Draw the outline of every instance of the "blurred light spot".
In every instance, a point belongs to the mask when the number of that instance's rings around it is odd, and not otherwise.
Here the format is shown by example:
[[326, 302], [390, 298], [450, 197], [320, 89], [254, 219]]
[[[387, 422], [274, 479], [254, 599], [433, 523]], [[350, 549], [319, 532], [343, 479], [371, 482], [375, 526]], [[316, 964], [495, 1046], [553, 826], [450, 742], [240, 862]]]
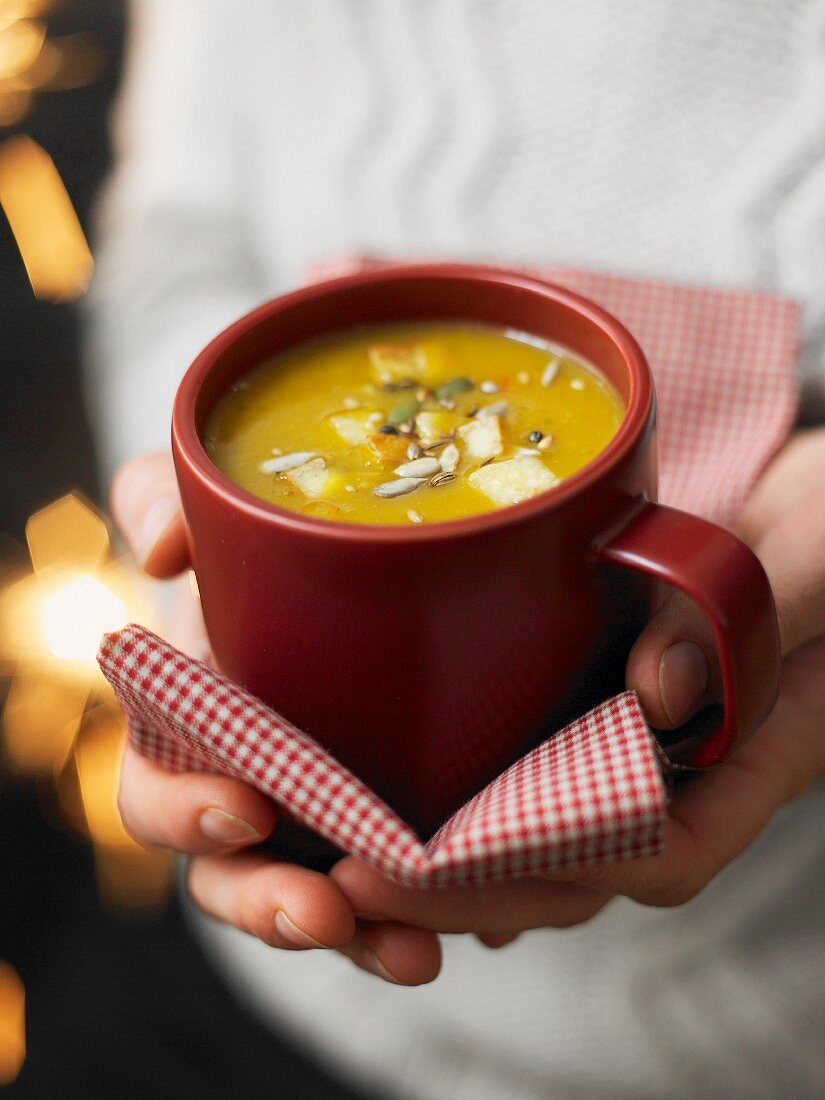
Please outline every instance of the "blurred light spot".
[[5, 962], [0, 962], [0, 1086], [9, 1085], [15, 1080], [25, 1059], [25, 993], [23, 984], [15, 969]]
[[106, 558], [110, 544], [107, 525], [101, 514], [75, 494], [69, 494], [51, 503], [30, 517], [26, 525], [26, 537], [33, 566], [36, 572], [58, 566], [62, 569], [91, 572]]
[[41, 17], [51, 10], [53, 6], [53, 0], [0, 0], [0, 27], [18, 20]]
[[30, 66], [13, 76], [0, 79], [0, 96], [19, 91], [28, 92], [42, 88], [55, 78], [61, 66], [61, 50], [56, 44], [46, 39], [37, 57]]
[[32, 95], [30, 91], [23, 89], [14, 89], [6, 91], [0, 87], [0, 126], [12, 126], [22, 119], [28, 110], [32, 100]]
[[121, 757], [125, 741], [124, 719], [110, 707], [102, 706], [90, 712], [84, 720], [74, 755], [88, 830], [95, 847], [99, 890], [104, 900], [115, 906], [157, 906], [165, 900], [171, 888], [173, 865], [168, 853], [146, 851], [131, 838], [122, 824], [116, 798]]
[[66, 91], [85, 86], [93, 82], [99, 77], [105, 66], [107, 55], [104, 49], [90, 33], [79, 33], [45, 41], [38, 60], [26, 76], [37, 82], [31, 86], [47, 91]]
[[125, 625], [127, 616], [125, 604], [98, 580], [90, 575], [83, 575], [61, 586], [43, 599], [42, 612], [46, 643], [53, 655], [63, 660], [82, 661], [94, 659], [103, 634]]
[[79, 33], [45, 40], [37, 57], [30, 66], [13, 76], [0, 79], [0, 111], [4, 99], [16, 93], [26, 93], [36, 91], [65, 91], [88, 85], [98, 78], [105, 65], [107, 53], [90, 33]]
[[57, 302], [69, 301], [82, 295], [88, 287], [93, 267], [91, 253], [71, 201], [52, 160], [39, 145], [23, 134], [8, 139], [0, 148], [0, 202], [8, 219], [36, 297]]
[[15, 771], [24, 774], [57, 774], [64, 766], [73, 746], [89, 693], [89, 685], [82, 680], [64, 681], [50, 674], [48, 669], [28, 669], [20, 667], [10, 685], [3, 714], [3, 727], [6, 755]]
[[46, 27], [43, 22], [21, 19], [0, 26], [0, 79], [13, 77], [31, 67], [37, 59], [46, 37]]

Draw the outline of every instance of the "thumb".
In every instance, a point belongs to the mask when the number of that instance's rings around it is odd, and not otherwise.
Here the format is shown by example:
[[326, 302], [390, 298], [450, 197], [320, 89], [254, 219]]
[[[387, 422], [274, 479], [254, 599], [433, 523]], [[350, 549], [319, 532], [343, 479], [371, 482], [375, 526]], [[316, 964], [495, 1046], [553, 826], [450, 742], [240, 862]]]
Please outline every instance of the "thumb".
[[157, 577], [170, 577], [182, 571], [188, 564], [186, 532], [171, 454], [163, 453], [139, 457], [125, 464], [114, 477], [111, 492], [111, 507], [115, 520], [141, 567], [148, 573]]
[[634, 645], [628, 658], [626, 676], [628, 686], [637, 692], [646, 717], [652, 726], [662, 729], [671, 729], [681, 725], [700, 709], [722, 699], [721, 678], [713, 632], [708, 620], [693, 601], [681, 593], [673, 593], [654, 615]]

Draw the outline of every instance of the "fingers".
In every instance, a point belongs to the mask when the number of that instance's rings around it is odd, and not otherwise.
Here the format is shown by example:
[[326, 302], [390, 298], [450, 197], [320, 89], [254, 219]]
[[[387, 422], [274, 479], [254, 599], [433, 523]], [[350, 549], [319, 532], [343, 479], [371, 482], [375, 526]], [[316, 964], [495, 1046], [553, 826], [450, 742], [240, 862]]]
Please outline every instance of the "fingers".
[[825, 640], [798, 649], [784, 662], [779, 701], [773, 713], [751, 740], [734, 756], [698, 777], [672, 800], [665, 826], [664, 851], [659, 855], [555, 871], [551, 881], [521, 880], [496, 886], [425, 891], [410, 890], [390, 884], [365, 865], [350, 858], [339, 863], [332, 873], [355, 909], [446, 931], [471, 931], [484, 936], [545, 925], [563, 927], [583, 922], [597, 913], [613, 895], [620, 894], [651, 906], [678, 906], [692, 899], [760, 834], [782, 804], [800, 795], [825, 767], [825, 737], [822, 730], [825, 711]]
[[376, 913], [388, 919], [441, 932], [470, 932], [493, 938], [512, 937], [514, 933], [537, 927], [571, 927], [591, 919], [610, 900], [609, 896], [574, 883], [548, 881], [531, 878], [482, 886], [464, 886], [430, 890], [405, 887], [391, 882], [366, 864], [350, 857], [337, 864], [330, 873], [356, 911]]
[[[825, 634], [825, 509], [821, 488], [825, 464], [825, 429], [800, 434], [783, 449], [762, 476], [747, 501], [737, 531], [760, 558], [774, 591], [784, 655]], [[697, 709], [720, 699], [720, 682], [715, 646], [709, 622], [686, 597], [675, 593], [653, 618], [633, 648], [627, 666], [628, 685], [638, 690], [643, 708], [654, 727], [667, 728], [683, 724]]]
[[352, 942], [356, 929], [353, 911], [340, 890], [327, 876], [295, 865], [275, 861], [265, 855], [254, 853], [238, 853], [229, 857], [203, 856], [193, 860], [189, 870], [188, 883], [191, 897], [204, 911], [219, 920], [233, 925], [274, 947], [292, 949], [344, 947]]
[[127, 747], [124, 756], [119, 804], [124, 823], [134, 838], [146, 846], [160, 846], [195, 855], [189, 870], [189, 888], [195, 902], [213, 917], [234, 925], [274, 947], [288, 949], [341, 948], [360, 968], [396, 984], [416, 985], [433, 980], [441, 970], [440, 946], [434, 933], [396, 925], [362, 924], [357, 930], [352, 908], [337, 885], [327, 876], [242, 849], [269, 836], [275, 824], [275, 811], [270, 801], [238, 780], [198, 773], [173, 774], [151, 763]]
[[441, 968], [441, 954], [438, 939], [433, 933], [396, 924], [356, 922], [350, 904], [336, 884], [325, 875], [255, 853], [239, 853], [228, 857], [202, 856], [192, 860], [188, 877], [189, 892], [197, 905], [212, 917], [241, 929], [273, 947], [287, 950], [336, 949], [361, 969], [395, 985], [419, 985], [434, 980]]
[[237, 780], [203, 773], [171, 773], [147, 760], [128, 747], [124, 753], [118, 802], [124, 825], [135, 839], [149, 847], [167, 847], [184, 853], [197, 854], [234, 851], [264, 839], [273, 831], [276, 816], [273, 804], [256, 790]]
[[121, 468], [114, 479], [111, 492], [111, 508], [116, 521], [141, 567], [149, 574], [159, 577], [169, 577], [183, 570], [188, 563], [185, 527], [171, 454], [161, 453], [134, 459]]
[[437, 977], [441, 968], [441, 949], [438, 937], [433, 932], [392, 922], [359, 922], [356, 934], [352, 942], [339, 950], [353, 961], [358, 967], [395, 984], [414, 986], [429, 983]]
[[682, 724], [701, 708], [721, 698], [721, 678], [712, 629], [707, 618], [693, 602], [681, 593], [673, 593], [651, 619], [635, 643], [628, 659], [626, 677], [628, 687], [637, 691], [644, 713], [653, 727], [669, 730]]
[[695, 896], [754, 840], [784, 803], [800, 795], [825, 767], [825, 737], [822, 730], [825, 711], [825, 641], [802, 647], [785, 660], [778, 705], [764, 725], [737, 754], [698, 777], [695, 782], [684, 788], [671, 803], [665, 829], [664, 850], [660, 855], [559, 873], [558, 877], [585, 883], [597, 889], [624, 894], [646, 904], [660, 906], [681, 905]]
[[738, 534], [749, 543], [760, 558], [770, 579], [776, 600], [783, 650], [785, 654], [825, 634], [825, 507], [823, 503], [822, 482], [825, 471], [825, 428], [799, 434], [780, 452], [759, 480], [748, 500], [739, 523]]
[[783, 654], [788, 654], [800, 646], [825, 635], [825, 509], [820, 498], [814, 504], [801, 502], [796, 507], [789, 507], [761, 536], [756, 548], [770, 580], [776, 604]]

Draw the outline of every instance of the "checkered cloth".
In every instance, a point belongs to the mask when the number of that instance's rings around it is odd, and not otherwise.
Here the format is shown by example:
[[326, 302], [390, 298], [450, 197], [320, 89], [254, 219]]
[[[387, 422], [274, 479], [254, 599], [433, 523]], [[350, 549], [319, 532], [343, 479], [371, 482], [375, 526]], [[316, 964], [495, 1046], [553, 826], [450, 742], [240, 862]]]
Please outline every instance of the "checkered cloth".
[[[311, 739], [242, 688], [136, 625], [105, 637], [98, 659], [129, 717], [130, 739], [137, 751], [174, 771], [199, 770], [239, 776], [275, 800], [292, 818], [396, 880], [415, 887], [490, 881], [601, 861], [630, 858], [660, 852], [667, 799], [664, 760], [631, 691], [609, 700], [569, 725], [522, 758], [455, 813], [426, 844], [389, 807]], [[638, 338], [653, 367], [660, 404], [660, 496], [663, 501], [730, 525], [761, 468], [782, 442], [793, 421], [796, 400], [795, 357], [797, 310], [791, 303], [764, 295], [711, 291], [556, 268], [530, 272], [589, 296], [620, 318]], [[351, 261], [313, 272], [316, 276], [342, 274], [379, 261]]]

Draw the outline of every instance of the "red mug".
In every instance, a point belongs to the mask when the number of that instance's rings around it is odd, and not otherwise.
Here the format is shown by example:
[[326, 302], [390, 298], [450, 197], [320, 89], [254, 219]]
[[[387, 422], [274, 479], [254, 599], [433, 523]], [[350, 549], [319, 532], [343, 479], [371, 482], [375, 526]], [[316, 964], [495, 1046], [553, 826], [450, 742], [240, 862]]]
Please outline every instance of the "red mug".
[[[549, 732], [622, 688], [627, 653], [651, 611], [658, 579], [684, 591], [704, 610], [712, 624], [722, 670], [723, 714], [708, 730], [681, 742], [682, 762], [705, 767], [723, 758], [768, 715], [776, 698], [780, 656], [775, 608], [767, 578], [754, 554], [729, 532], [704, 520], [654, 503], [657, 489], [655, 393], [649, 367], [636, 341], [614, 317], [581, 296], [525, 275], [482, 266], [433, 264], [392, 266], [309, 286], [264, 304], [222, 332], [198, 355], [179, 387], [173, 417], [173, 450], [208, 635], [218, 667], [324, 745], [424, 836]], [[420, 526], [372, 526], [332, 522], [282, 510], [251, 495], [217, 470], [200, 443], [205, 423], [228, 387], [261, 361], [307, 340], [358, 326], [409, 321], [469, 321], [518, 330], [564, 345], [599, 368], [619, 392], [628, 409], [616, 436], [590, 464], [547, 493], [502, 510]]]

